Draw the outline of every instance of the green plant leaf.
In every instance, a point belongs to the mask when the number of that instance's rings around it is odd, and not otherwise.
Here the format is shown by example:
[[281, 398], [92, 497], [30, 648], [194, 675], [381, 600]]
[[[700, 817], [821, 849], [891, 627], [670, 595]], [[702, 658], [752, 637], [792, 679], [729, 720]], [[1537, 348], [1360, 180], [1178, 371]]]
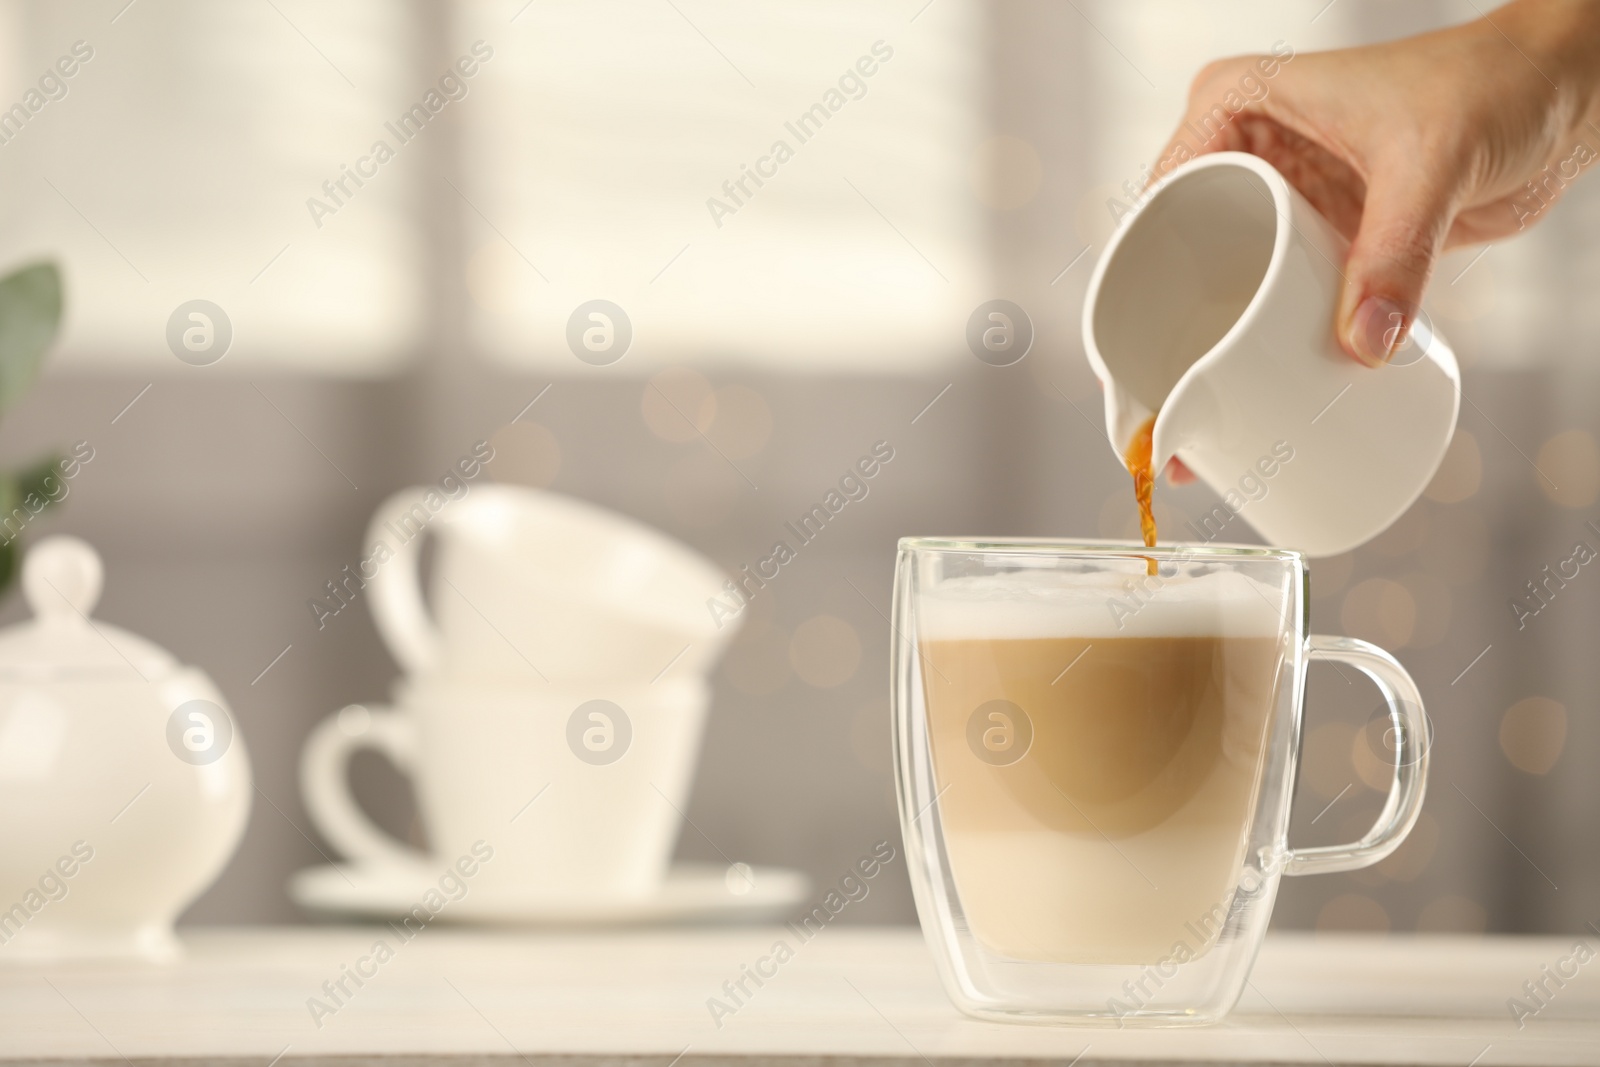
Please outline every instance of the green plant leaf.
[[[21, 536], [33, 519], [50, 507], [63, 495], [58, 455], [50, 454], [17, 471], [0, 471], [0, 593], [4, 593], [14, 581], [22, 553]], [[25, 504], [31, 497], [43, 503], [36, 512]]]
[[0, 410], [11, 407], [35, 380], [45, 355], [58, 332], [62, 309], [62, 285], [59, 272], [54, 262], [42, 261], [22, 268], [0, 279]]
[[[20, 505], [21, 499], [17, 473], [10, 471], [0, 471], [0, 523], [10, 516], [13, 510]], [[9, 541], [13, 532], [0, 526], [0, 541]]]
[[[53, 502], [55, 494], [60, 492], [61, 475], [58, 467], [61, 457], [57, 454], [51, 453], [35, 461], [29, 466], [15, 472], [15, 495], [18, 500], [25, 500], [30, 493], [35, 494], [48, 502]], [[52, 489], [52, 480], [54, 485], [54, 493]]]
[[16, 524], [5, 525], [5, 521], [11, 518], [20, 501], [16, 474], [6, 471], [0, 471], [0, 593], [8, 590], [16, 576], [20, 551], [19, 537], [21, 530]]

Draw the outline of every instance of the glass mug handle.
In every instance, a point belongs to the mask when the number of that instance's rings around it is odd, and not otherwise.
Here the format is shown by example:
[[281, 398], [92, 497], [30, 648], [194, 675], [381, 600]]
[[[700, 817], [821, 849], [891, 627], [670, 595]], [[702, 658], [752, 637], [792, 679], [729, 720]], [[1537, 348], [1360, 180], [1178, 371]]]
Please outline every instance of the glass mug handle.
[[1357, 842], [1341, 845], [1289, 849], [1284, 873], [1290, 875], [1333, 873], [1366, 867], [1383, 859], [1397, 848], [1415, 824], [1423, 803], [1429, 756], [1429, 727], [1417, 687], [1405, 669], [1388, 653], [1373, 644], [1353, 638], [1313, 635], [1305, 642], [1308, 661], [1342, 663], [1362, 671], [1376, 684], [1388, 706], [1391, 724], [1396, 733], [1394, 777], [1384, 806], [1372, 828]]

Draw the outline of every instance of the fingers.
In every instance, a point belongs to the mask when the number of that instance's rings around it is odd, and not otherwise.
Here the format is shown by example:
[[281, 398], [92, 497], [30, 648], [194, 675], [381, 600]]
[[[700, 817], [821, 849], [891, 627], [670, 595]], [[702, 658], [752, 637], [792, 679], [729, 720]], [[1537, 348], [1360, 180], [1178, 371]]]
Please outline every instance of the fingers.
[[[1233, 114], [1223, 101], [1228, 97], [1227, 89], [1234, 86], [1249, 73], [1257, 58], [1245, 56], [1214, 61], [1201, 70], [1191, 85], [1185, 115], [1158, 157], [1151, 181], [1158, 179], [1183, 162], [1200, 155], [1229, 150], [1248, 150], [1238, 124], [1232, 121]], [[1236, 91], [1231, 99], [1244, 100]]]
[[[1184, 118], [1158, 159], [1157, 178], [1192, 157], [1222, 150], [1250, 151], [1272, 163], [1342, 233], [1352, 238], [1335, 325], [1340, 343], [1352, 357], [1371, 366], [1385, 364], [1406, 341], [1434, 263], [1450, 230], [1464, 182], [1473, 171], [1452, 148], [1449, 136], [1413, 123], [1400, 125], [1406, 137], [1371, 136], [1384, 117], [1368, 108], [1352, 111], [1347, 95], [1327, 91], [1372, 73], [1347, 69], [1353, 61], [1346, 53], [1330, 53], [1314, 66], [1312, 55], [1297, 60], [1293, 72], [1252, 94], [1247, 103], [1228, 91], [1268, 57], [1238, 57], [1209, 64], [1194, 81]], [[1261, 66], [1263, 80], [1277, 77]]]
[[1269, 116], [1245, 113], [1236, 120], [1246, 143], [1243, 150], [1263, 159], [1276, 169], [1348, 240], [1353, 238], [1359, 228], [1365, 194], [1365, 181], [1351, 164], [1313, 139]]
[[1168, 462], [1165, 468], [1165, 475], [1170, 485], [1178, 486], [1195, 482], [1198, 477], [1174, 455]]
[[1374, 173], [1369, 181], [1359, 227], [1348, 254], [1337, 322], [1339, 341], [1350, 355], [1371, 367], [1385, 364], [1404, 342], [1416, 316], [1424, 290], [1451, 223], [1455, 205], [1456, 181], [1448, 175], [1453, 167], [1416, 165], [1414, 156], [1405, 167], [1389, 166]]

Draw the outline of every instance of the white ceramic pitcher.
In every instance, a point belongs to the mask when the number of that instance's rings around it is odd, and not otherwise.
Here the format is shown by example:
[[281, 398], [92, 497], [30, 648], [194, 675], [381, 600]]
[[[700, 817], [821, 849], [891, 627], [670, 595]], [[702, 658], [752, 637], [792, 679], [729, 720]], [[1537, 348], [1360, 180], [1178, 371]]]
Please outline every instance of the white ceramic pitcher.
[[1421, 315], [1390, 365], [1375, 369], [1360, 365], [1340, 348], [1333, 329], [1348, 243], [1272, 166], [1252, 155], [1227, 152], [1199, 157], [1164, 178], [1114, 235], [1095, 266], [1083, 314], [1083, 339], [1089, 362], [1104, 386], [1107, 432], [1120, 458], [1143, 421], [1156, 411], [1152, 460], [1158, 473], [1174, 454], [1224, 499], [1210, 515], [1173, 534], [1175, 540], [1232, 540], [1241, 518], [1270, 543], [1322, 557], [1346, 552], [1382, 532], [1416, 500], [1441, 463], [1458, 415], [1460, 387], [1456, 357]]

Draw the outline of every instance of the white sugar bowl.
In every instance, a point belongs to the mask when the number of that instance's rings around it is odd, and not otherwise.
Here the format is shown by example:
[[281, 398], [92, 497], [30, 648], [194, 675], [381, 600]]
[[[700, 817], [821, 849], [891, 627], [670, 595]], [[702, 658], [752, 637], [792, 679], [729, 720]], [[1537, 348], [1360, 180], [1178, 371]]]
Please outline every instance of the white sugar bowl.
[[34, 619], [0, 632], [0, 966], [13, 960], [88, 957], [166, 958], [176, 952], [173, 921], [218, 876], [240, 840], [251, 804], [252, 778], [245, 743], [214, 684], [201, 670], [181, 665], [155, 644], [90, 617], [101, 590], [102, 564], [93, 547], [74, 537], [52, 537], [37, 544], [25, 557], [21, 584]]

